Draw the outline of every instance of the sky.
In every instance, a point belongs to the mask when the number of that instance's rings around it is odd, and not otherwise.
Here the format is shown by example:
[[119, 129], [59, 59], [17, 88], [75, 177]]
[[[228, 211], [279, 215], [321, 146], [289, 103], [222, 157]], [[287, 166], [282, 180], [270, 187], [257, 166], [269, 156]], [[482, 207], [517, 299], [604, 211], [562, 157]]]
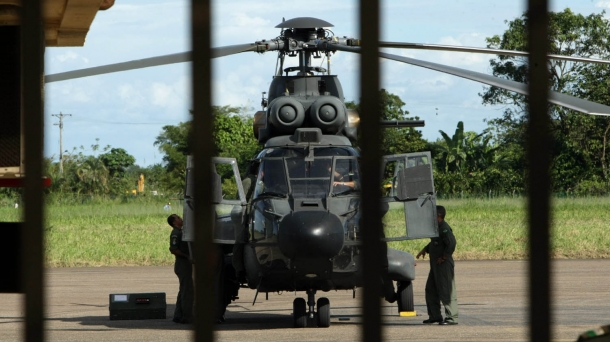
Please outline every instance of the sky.
[[[123, 148], [136, 158], [136, 165], [145, 166], [162, 162], [162, 155], [153, 143], [165, 125], [173, 125], [189, 120], [192, 97], [190, 90], [190, 63], [171, 65], [51, 83], [45, 86], [45, 156], [59, 160], [59, 134], [58, 119], [51, 114], [72, 114], [64, 119], [63, 148], [70, 151], [83, 145], [85, 154], [95, 154], [91, 147], [95, 144]], [[112, 8], [98, 13], [90, 28], [84, 47], [47, 47], [45, 57], [45, 72], [49, 74], [186, 51], [190, 50], [189, 1], [117, 0]], [[506, 22], [520, 16], [526, 8], [525, 0], [382, 0], [381, 40], [405, 42], [485, 47], [485, 38], [502, 34], [507, 28]], [[479, 94], [486, 89], [483, 84], [393, 61], [381, 60], [381, 87], [400, 97], [406, 104], [404, 109], [426, 121], [426, 127], [421, 129], [425, 139], [436, 140], [442, 130], [452, 135], [459, 121], [464, 121], [465, 130], [479, 132], [488, 127], [484, 120], [502, 116], [503, 106], [483, 106]], [[283, 18], [314, 17], [330, 22], [335, 35], [359, 38], [357, 1], [345, 0], [323, 1], [284, 1], [218, 0], [212, 2], [212, 46], [223, 46], [276, 38], [281, 30], [274, 28]], [[277, 52], [263, 54], [247, 53], [214, 59], [212, 63], [213, 104], [247, 107], [250, 114], [260, 109], [261, 92], [267, 91], [275, 69]], [[489, 61], [493, 55], [414, 50], [385, 49], [387, 52], [475, 71], [490, 73]], [[331, 59], [331, 72], [339, 76], [347, 101], [359, 101], [359, 55], [339, 51]], [[551, 11], [561, 11], [568, 7], [574, 12], [586, 15], [610, 10], [610, 1], [590, 0], [551, 0]], [[286, 66], [297, 64], [296, 58], [291, 58]]]

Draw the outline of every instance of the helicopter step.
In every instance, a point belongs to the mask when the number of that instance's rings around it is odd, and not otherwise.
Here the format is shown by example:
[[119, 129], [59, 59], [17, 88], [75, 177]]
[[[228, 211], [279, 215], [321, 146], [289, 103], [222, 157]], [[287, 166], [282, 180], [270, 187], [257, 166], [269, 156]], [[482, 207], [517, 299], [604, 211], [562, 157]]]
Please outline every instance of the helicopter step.
[[[330, 302], [328, 298], [322, 297], [315, 301], [315, 296], [316, 290], [310, 289], [306, 291], [308, 298], [307, 303], [303, 297], [295, 298], [293, 302], [293, 309], [294, 327], [298, 328], [302, 328], [310, 326], [313, 327], [330, 327]], [[317, 312], [313, 309], [317, 305]]]

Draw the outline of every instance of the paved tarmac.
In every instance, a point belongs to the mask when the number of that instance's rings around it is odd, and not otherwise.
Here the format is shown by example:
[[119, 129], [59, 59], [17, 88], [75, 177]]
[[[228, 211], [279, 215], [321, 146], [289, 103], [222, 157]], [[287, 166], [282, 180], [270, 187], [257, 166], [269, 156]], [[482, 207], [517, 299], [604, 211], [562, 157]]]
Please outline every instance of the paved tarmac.
[[[178, 282], [172, 267], [104, 267], [100, 268], [68, 268], [48, 269], [47, 284], [47, 341], [188, 341], [193, 336], [189, 326], [171, 322], [178, 286]], [[456, 273], [459, 307], [459, 326], [422, 325], [422, 321], [427, 318], [424, 295], [424, 288], [429, 266], [427, 261], [418, 263], [414, 288], [417, 317], [398, 317], [396, 304], [383, 303], [384, 336], [387, 341], [405, 340], [418, 341], [528, 341], [527, 284], [527, 261], [456, 261]], [[262, 293], [253, 307], [254, 290], [240, 290], [240, 299], [229, 306], [225, 324], [217, 325], [216, 340], [223, 341], [359, 341], [361, 325], [360, 292], [353, 300], [351, 291], [335, 291], [317, 294], [331, 300], [331, 328], [292, 329], [292, 303], [295, 293], [269, 294], [268, 301]], [[575, 341], [580, 333], [610, 323], [610, 260], [559, 260], [554, 262], [554, 297], [553, 336], [556, 341]], [[112, 293], [132, 293], [137, 292], [165, 292], [168, 298], [167, 319], [120, 321], [109, 321], [108, 295]], [[22, 294], [0, 294], [0, 341], [21, 341], [23, 326]]]

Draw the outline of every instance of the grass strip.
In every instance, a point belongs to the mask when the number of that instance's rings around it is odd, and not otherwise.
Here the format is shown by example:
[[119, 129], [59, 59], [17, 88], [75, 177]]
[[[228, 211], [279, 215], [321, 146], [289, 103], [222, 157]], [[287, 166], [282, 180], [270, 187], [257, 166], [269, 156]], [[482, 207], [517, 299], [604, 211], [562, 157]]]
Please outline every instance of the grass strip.
[[[176, 205], [170, 212], [163, 210], [163, 203], [104, 203], [106, 204], [53, 205], [47, 206], [46, 245], [47, 267], [158, 265], [172, 265], [174, 257], [168, 251], [171, 230], [166, 221], [167, 216], [172, 213], [182, 214], [182, 206]], [[502, 198], [498, 199], [464, 199], [442, 200], [437, 203], [447, 208], [446, 220], [452, 228], [458, 243], [454, 258], [460, 260], [523, 259], [527, 257], [526, 203], [524, 199]], [[610, 220], [610, 198], [553, 199], [553, 258], [610, 258], [610, 236], [607, 232]], [[392, 209], [385, 217], [387, 237], [405, 235], [403, 211]], [[429, 239], [389, 242], [390, 247], [416, 254], [429, 241]], [[21, 220], [22, 210], [11, 207], [0, 207], [0, 219], [5, 222]]]

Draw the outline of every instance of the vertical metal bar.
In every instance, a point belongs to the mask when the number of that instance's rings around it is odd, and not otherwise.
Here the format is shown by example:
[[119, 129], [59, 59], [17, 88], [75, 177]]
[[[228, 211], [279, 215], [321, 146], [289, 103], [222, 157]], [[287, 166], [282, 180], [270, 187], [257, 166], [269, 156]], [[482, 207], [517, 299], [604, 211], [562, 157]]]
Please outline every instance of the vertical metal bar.
[[195, 173], [194, 179], [195, 183], [194, 196], [196, 200], [194, 213], [195, 225], [195, 281], [195, 341], [213, 341], [214, 295], [213, 280], [217, 256], [212, 244], [213, 210], [210, 199], [212, 191], [211, 182], [211, 161], [213, 150], [213, 120], [211, 106], [211, 45], [210, 0], [192, 0], [191, 7], [192, 29], [191, 33], [193, 57], [192, 70], [193, 123], [190, 142], [193, 150]]
[[382, 234], [381, 213], [379, 200], [381, 196], [380, 141], [379, 112], [380, 108], [379, 81], [379, 0], [366, 1], [362, 0], [360, 4], [360, 34], [362, 41], [360, 72], [361, 109], [360, 113], [362, 134], [361, 146], [362, 150], [362, 182], [363, 186], [361, 200], [362, 216], [361, 221], [363, 244], [363, 263], [364, 289], [362, 306], [364, 315], [363, 330], [362, 336], [364, 341], [382, 341], [382, 333], [380, 303], [381, 283], [381, 267], [383, 259], [387, 257], [380, 241]]
[[529, 255], [529, 301], [530, 337], [531, 341], [551, 341], [550, 323], [551, 319], [550, 302], [551, 295], [550, 288], [550, 225], [549, 221], [550, 213], [550, 174], [549, 170], [550, 162], [550, 117], [548, 111], [549, 76], [547, 54], [549, 49], [548, 34], [548, 0], [529, 0], [528, 10], [529, 16], [528, 24], [529, 48], [529, 116], [527, 132], [527, 152], [530, 168], [528, 185]]
[[43, 109], [42, 98], [43, 76], [43, 31], [41, 19], [41, 0], [29, 0], [23, 2], [22, 11], [22, 29], [21, 36], [22, 58], [22, 112], [28, 125], [24, 141], [26, 165], [24, 219], [21, 250], [22, 266], [22, 288], [25, 295], [24, 303], [25, 311], [25, 341], [44, 341], [44, 271], [43, 226], [44, 208], [42, 178], [43, 142]]

